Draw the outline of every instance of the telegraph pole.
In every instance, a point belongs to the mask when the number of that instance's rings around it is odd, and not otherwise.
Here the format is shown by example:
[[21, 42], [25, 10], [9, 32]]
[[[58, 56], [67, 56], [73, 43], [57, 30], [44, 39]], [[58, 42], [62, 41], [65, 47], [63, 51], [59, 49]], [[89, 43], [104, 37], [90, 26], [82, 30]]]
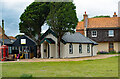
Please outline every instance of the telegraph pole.
[[2, 20], [2, 34], [3, 46], [4, 44], [4, 20]]

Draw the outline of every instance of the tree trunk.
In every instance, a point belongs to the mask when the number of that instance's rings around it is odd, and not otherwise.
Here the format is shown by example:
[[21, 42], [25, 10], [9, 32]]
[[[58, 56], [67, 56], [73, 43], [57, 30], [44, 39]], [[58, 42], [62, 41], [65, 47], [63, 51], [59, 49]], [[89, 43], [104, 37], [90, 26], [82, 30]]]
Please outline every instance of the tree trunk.
[[41, 37], [41, 28], [38, 30], [40, 30], [38, 36], [38, 51], [39, 49], [38, 54], [38, 58], [41, 58], [41, 43], [40, 45], [41, 39], [40, 41]]
[[41, 56], [41, 45], [38, 45], [38, 50], [39, 50], [37, 55], [39, 55], [36, 57], [40, 58]]
[[61, 56], [60, 51], [60, 35], [57, 40], [58, 40], [58, 56], [60, 59], [60, 54]]

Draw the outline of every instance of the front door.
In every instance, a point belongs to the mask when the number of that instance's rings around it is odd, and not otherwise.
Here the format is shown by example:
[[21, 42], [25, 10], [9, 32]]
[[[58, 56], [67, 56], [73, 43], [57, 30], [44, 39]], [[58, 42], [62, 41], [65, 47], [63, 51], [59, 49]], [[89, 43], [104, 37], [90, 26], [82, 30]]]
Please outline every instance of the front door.
[[109, 49], [110, 53], [112, 51], [114, 51], [114, 43], [109, 43]]

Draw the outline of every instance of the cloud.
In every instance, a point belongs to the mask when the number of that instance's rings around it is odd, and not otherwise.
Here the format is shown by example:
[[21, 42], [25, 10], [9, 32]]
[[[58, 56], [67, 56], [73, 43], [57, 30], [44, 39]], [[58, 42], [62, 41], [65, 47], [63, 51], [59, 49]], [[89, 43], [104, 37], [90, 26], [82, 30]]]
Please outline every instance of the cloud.
[[[1, 19], [4, 19], [5, 21], [5, 26], [6, 34], [11, 36], [12, 35], [14, 36], [19, 33], [19, 19], [21, 15], [24, 11], [25, 8], [35, 0], [0, 0], [0, 22], [1, 24]], [[74, 0], [74, 2], [76, 6], [77, 18], [78, 16], [79, 21], [83, 19], [83, 15], [86, 10], [87, 12], [87, 13], [89, 17], [89, 18], [95, 16], [104, 15], [108, 15], [112, 16], [114, 12], [118, 12], [118, 1], [120, 1], [120, 0]], [[45, 24], [42, 28], [43, 32], [45, 32], [49, 27], [46, 25]]]
[[118, 11], [118, 15], [120, 18], [120, 2], [119, 0]]
[[90, 17], [102, 15], [108, 15], [112, 16], [114, 12], [118, 12], [118, 1], [120, 1], [120, 0], [88, 0], [90, 1], [86, 0], [74, 0], [74, 2], [76, 6], [77, 15], [79, 19], [79, 21], [83, 19], [83, 15], [86, 10], [87, 12], [87, 13], [89, 16]]
[[5, 23], [5, 31], [8, 36], [14, 36], [19, 33], [19, 19], [21, 15], [24, 11], [25, 8], [31, 3], [32, 3], [33, 0], [28, 0], [30, 1], [26, 0], [27, 1], [23, 0], [5, 0], [1, 2], [2, 6], [2, 11], [0, 11], [0, 14], [2, 14], [2, 18], [0, 19], [4, 19]]

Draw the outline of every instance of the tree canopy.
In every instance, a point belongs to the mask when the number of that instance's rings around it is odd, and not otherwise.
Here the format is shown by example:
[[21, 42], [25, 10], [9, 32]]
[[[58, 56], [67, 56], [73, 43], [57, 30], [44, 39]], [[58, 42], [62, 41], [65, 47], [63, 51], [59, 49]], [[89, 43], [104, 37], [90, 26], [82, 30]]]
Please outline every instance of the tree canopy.
[[59, 56], [60, 58], [60, 40], [61, 40], [63, 35], [67, 32], [72, 32], [73, 33], [76, 26], [78, 22], [78, 19], [76, 15], [76, 9], [75, 5], [71, 2], [58, 2], [56, 3], [51, 3], [51, 5], [50, 12], [47, 19], [47, 23], [50, 27], [58, 36], [58, 44], [57, 42], [58, 46], [58, 50]]
[[34, 2], [28, 6], [25, 10], [23, 14], [22, 14], [20, 18], [21, 22], [19, 23], [20, 31], [20, 32], [24, 33], [30, 37], [37, 42], [39, 42], [41, 34], [41, 28], [42, 26], [45, 22], [50, 10], [49, 3], [45, 2]]
[[76, 15], [76, 9], [75, 5], [71, 2], [55, 2], [57, 3], [52, 3], [51, 5], [50, 12], [47, 19], [47, 23], [50, 27], [55, 32], [59, 35], [60, 35], [59, 33], [61, 33], [61, 36], [62, 34], [63, 36], [65, 32], [74, 32], [74, 30], [78, 22], [78, 19]]

